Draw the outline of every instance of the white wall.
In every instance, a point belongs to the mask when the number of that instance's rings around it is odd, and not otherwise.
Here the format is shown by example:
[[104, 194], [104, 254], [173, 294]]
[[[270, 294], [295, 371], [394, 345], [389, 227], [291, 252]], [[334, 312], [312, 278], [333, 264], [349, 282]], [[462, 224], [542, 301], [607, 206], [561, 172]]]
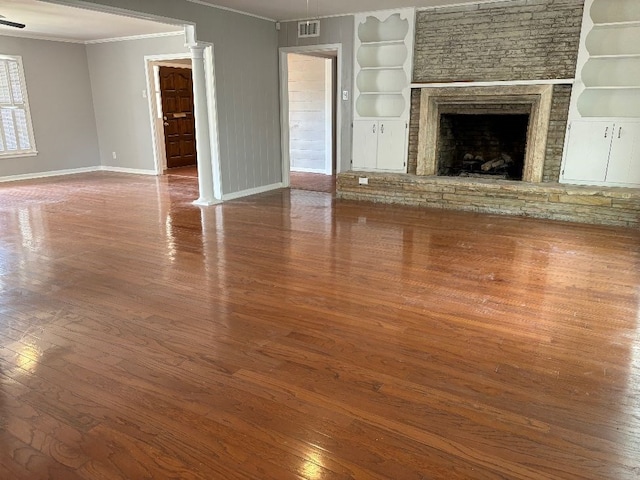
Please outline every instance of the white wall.
[[99, 166], [97, 133], [92, 101], [88, 65], [84, 45], [0, 36], [0, 54], [18, 55], [22, 57], [38, 156], [30, 157], [0, 158], [0, 177], [19, 175], [30, 175], [46, 172]]
[[[190, 52], [185, 46], [185, 35], [181, 35], [94, 44], [87, 45], [87, 54], [99, 142], [99, 154], [102, 165], [137, 170], [155, 171], [153, 147], [149, 110], [149, 100], [142, 95], [148, 89], [144, 56], [163, 54], [183, 54], [190, 57]], [[113, 158], [112, 152], [116, 152], [117, 159]]]
[[331, 117], [331, 110], [327, 110], [327, 101], [331, 102], [331, 78], [327, 79], [327, 68], [331, 69], [331, 60], [307, 55], [288, 54], [288, 63], [289, 120], [290, 132], [290, 162], [292, 171], [312, 171], [323, 174], [326, 170], [327, 154], [331, 154], [327, 147], [327, 135], [331, 135]]

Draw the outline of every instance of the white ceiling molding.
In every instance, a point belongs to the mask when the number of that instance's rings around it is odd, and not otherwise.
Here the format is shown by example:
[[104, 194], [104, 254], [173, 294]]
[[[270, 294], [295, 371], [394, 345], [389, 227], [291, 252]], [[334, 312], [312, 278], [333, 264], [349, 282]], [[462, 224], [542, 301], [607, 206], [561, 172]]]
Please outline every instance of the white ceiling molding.
[[184, 30], [179, 30], [181, 31], [166, 32], [151, 34], [146, 34], [123, 37], [119, 37], [102, 39], [91, 40], [83, 42], [82, 43], [89, 45], [94, 44], [107, 43], [125, 41], [138, 40], [143, 39], [163, 37], [176, 36], [184, 36]]
[[249, 16], [268, 21], [275, 22], [277, 21], [272, 18], [266, 17], [259, 15], [246, 11], [239, 10], [232, 8], [211, 3], [201, 0], [186, 0], [187, 2], [209, 7], [218, 9]]

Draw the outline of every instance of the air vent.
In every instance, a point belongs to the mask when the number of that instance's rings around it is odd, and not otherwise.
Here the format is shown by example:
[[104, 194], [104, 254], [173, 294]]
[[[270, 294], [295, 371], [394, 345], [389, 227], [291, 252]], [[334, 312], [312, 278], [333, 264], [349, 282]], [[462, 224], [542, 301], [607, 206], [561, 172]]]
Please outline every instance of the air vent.
[[319, 37], [320, 35], [320, 20], [314, 20], [312, 21], [304, 21], [298, 22], [298, 38]]

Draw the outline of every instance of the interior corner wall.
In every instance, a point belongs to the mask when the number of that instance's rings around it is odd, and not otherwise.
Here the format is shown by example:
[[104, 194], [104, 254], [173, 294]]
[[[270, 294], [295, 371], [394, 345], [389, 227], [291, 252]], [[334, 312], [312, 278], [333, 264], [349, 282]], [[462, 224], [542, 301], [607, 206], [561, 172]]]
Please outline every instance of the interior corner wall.
[[[155, 167], [149, 108], [149, 99], [142, 95], [148, 88], [146, 77], [146, 67], [144, 57], [148, 55], [179, 54], [190, 57], [190, 51], [186, 48], [184, 35], [179, 35], [92, 44], [86, 47], [98, 136], [100, 163], [104, 166], [142, 171], [155, 171]], [[112, 158], [115, 151], [116, 159]]]
[[342, 56], [341, 75], [339, 87], [341, 91], [345, 90], [349, 91], [349, 100], [345, 101], [340, 99], [341, 105], [341, 132], [339, 132], [341, 144], [341, 163], [339, 171], [344, 172], [351, 170], [352, 144], [352, 130], [351, 126], [353, 118], [353, 102], [351, 97], [353, 93], [353, 76], [354, 60], [353, 56], [354, 46], [354, 28], [355, 23], [353, 15], [324, 18], [320, 19], [320, 37], [298, 38], [297, 32], [298, 22], [294, 21], [281, 23], [278, 39], [278, 47], [292, 47], [331, 44], [342, 44]]
[[195, 25], [198, 41], [211, 43], [214, 47], [222, 190], [225, 195], [276, 185], [282, 182], [282, 170], [277, 43], [278, 39], [274, 22], [184, 0], [68, 0], [46, 0], [52, 3], [61, 3], [72, 6], [90, 6], [96, 9], [113, 13], [134, 11], [148, 19], [180, 21]]
[[31, 175], [57, 171], [95, 167], [99, 165], [97, 133], [92, 101], [88, 67], [84, 44], [78, 44], [38, 40], [5, 36], [0, 36], [0, 53], [10, 55], [18, 55], [22, 57], [35, 141], [38, 152], [36, 156], [10, 158], [0, 158], [0, 177]]

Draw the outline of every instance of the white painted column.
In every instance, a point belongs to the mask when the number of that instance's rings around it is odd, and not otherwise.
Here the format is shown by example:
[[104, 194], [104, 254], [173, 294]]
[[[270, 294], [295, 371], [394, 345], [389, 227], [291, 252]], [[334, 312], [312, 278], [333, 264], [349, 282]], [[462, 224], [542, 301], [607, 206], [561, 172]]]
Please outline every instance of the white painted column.
[[192, 71], [194, 95], [194, 108], [196, 135], [197, 163], [198, 171], [199, 193], [199, 198], [193, 204], [206, 206], [221, 203], [215, 198], [214, 191], [214, 185], [211, 146], [209, 118], [208, 113], [207, 104], [204, 50], [206, 46], [190, 44], [189, 47], [191, 51], [192, 59]]

